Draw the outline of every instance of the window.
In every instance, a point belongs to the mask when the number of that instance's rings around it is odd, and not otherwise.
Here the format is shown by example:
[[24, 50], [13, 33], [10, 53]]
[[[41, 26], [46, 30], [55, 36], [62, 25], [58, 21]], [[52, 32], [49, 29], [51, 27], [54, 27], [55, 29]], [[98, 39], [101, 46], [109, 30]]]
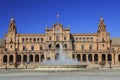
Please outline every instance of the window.
[[12, 48], [12, 45], [10, 45], [10, 48]]
[[40, 50], [43, 50], [43, 48], [44, 47], [40, 46]]
[[34, 42], [35, 44], [36, 40], [34, 37]]
[[34, 46], [31, 46], [31, 50], [34, 50]]
[[82, 42], [82, 38], [80, 36], [80, 42]]
[[22, 38], [22, 43], [24, 43], [24, 38]]
[[66, 37], [64, 37], [64, 40], [66, 40]]
[[51, 42], [51, 37], [49, 39]]
[[105, 42], [105, 40], [106, 39], [102, 38], [102, 42]]
[[25, 46], [23, 46], [23, 51], [26, 50]]
[[30, 44], [32, 42], [32, 38], [30, 38]]
[[28, 43], [28, 38], [26, 38], [26, 43]]
[[104, 47], [104, 44], [102, 44], [102, 47]]
[[89, 46], [89, 50], [92, 50], [92, 47], [94, 46], [90, 45]]
[[87, 37], [87, 42], [89, 42], [89, 37]]
[[81, 50], [84, 50], [84, 45], [81, 45]]
[[39, 42], [39, 38], [37, 38], [37, 42]]
[[43, 43], [43, 38], [41, 38], [41, 42]]
[[84, 36], [83, 41], [84, 43], [86, 40]]
[[93, 42], [93, 37], [91, 37], [91, 42]]

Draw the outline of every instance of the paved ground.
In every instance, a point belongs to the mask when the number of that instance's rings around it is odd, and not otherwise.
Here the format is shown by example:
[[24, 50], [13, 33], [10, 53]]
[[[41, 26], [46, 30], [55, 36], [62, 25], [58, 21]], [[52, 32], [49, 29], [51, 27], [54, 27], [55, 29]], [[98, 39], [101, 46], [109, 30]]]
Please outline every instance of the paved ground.
[[120, 69], [118, 70], [91, 70], [81, 71], [65, 72], [46, 72], [34, 71], [30, 71], [14, 70], [6, 70], [8, 71], [4, 70], [0, 70], [0, 80], [120, 80]]

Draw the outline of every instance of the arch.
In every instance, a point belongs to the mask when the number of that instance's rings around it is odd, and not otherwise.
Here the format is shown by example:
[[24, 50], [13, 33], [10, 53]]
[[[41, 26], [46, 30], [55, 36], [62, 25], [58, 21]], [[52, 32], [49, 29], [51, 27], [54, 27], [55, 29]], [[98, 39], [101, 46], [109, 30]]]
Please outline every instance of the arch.
[[111, 54], [106, 55], [108, 56], [108, 61], [112, 61], [112, 57]]
[[35, 55], [35, 62], [39, 62], [39, 55]]
[[120, 63], [120, 53], [118, 56], [118, 60]]
[[73, 53], [72, 55], [72, 59], [75, 59], [75, 55]]
[[27, 62], [27, 55], [23, 55], [23, 62]]
[[82, 57], [82, 61], [85, 61], [86, 63], [86, 54], [83, 54]]
[[9, 62], [13, 62], [13, 58], [14, 59], [12, 54], [11, 56], [10, 54], [9, 58]]
[[50, 43], [48, 47], [50, 50], [52, 47], [52, 45]]
[[41, 63], [44, 59], [44, 54], [42, 54], [41, 57]]
[[31, 53], [29, 56], [29, 62], [33, 62], [33, 55]]
[[17, 62], [21, 62], [21, 55], [18, 55], [17, 58]]
[[92, 62], [92, 54], [89, 54], [88, 57], [88, 61]]
[[77, 60], [80, 61], [80, 54], [77, 54]]
[[60, 50], [60, 45], [58, 44], [56, 44], [56, 49], [59, 50]]
[[106, 55], [104, 54], [102, 54], [102, 61], [106, 61]]
[[4, 55], [3, 58], [3, 62], [6, 63], [7, 61], [7, 55]]
[[94, 57], [94, 61], [97, 62], [98, 62], [98, 54], [95, 54]]

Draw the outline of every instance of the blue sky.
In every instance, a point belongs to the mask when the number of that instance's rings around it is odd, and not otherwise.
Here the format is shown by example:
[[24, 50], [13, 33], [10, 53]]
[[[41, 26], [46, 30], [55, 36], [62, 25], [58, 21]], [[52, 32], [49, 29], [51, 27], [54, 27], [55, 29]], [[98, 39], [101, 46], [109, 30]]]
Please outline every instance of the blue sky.
[[111, 33], [111, 37], [120, 37], [120, 0], [0, 0], [0, 38], [3, 38], [5, 33], [7, 33], [10, 20], [11, 16], [13, 15], [16, 22], [17, 28], [18, 33], [45, 33], [45, 28], [46, 26], [51, 27], [53, 26], [51, 25], [56, 23], [56, 14], [59, 13], [60, 17], [59, 16], [58, 22], [63, 24], [64, 27], [70, 26], [71, 30], [71, 33], [93, 33], [97, 32], [100, 16], [103, 16], [104, 18], [107, 29], [107, 31]]

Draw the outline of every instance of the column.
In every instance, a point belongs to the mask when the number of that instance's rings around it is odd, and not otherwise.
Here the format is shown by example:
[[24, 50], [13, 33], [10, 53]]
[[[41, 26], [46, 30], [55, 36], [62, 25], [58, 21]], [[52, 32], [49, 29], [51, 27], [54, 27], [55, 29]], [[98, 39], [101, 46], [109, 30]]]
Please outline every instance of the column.
[[33, 54], [33, 63], [35, 63], [35, 54]]
[[92, 52], [92, 64], [94, 64], [94, 54]]
[[21, 64], [23, 64], [23, 55], [21, 55]]
[[80, 54], [80, 62], [82, 62], [82, 54]]
[[86, 54], [86, 62], [88, 62], [88, 54]]
[[106, 54], [106, 64], [108, 64], [108, 56], [106, 52], [105, 56]]

